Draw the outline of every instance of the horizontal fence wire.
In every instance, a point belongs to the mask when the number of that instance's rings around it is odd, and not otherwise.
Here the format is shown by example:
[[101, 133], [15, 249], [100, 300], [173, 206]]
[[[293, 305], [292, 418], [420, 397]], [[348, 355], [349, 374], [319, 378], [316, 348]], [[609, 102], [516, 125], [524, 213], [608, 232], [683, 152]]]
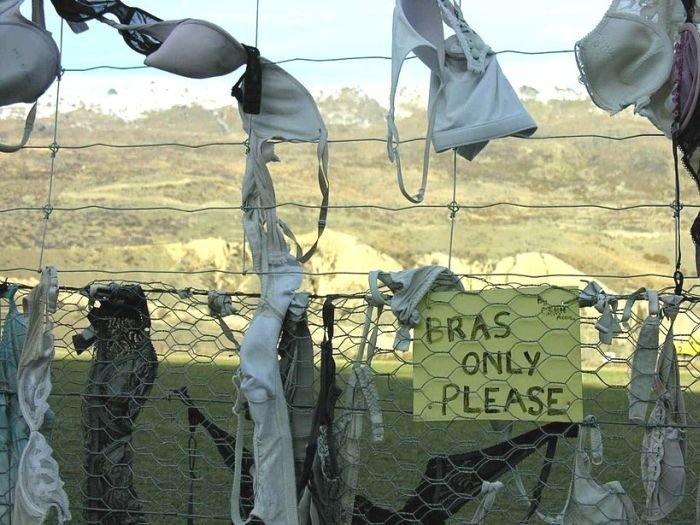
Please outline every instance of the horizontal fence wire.
[[[59, 273], [72, 274], [99, 274], [120, 275], [139, 274], [186, 275], [219, 274], [238, 276], [254, 275], [258, 276], [269, 275], [278, 275], [274, 272], [254, 271], [234, 271], [215, 268], [199, 270], [165, 270], [155, 268], [151, 269], [115, 270], [100, 268], [62, 268]], [[655, 277], [666, 279], [674, 279], [673, 274], [655, 273], [620, 274], [600, 274], [554, 273], [539, 274], [527, 273], [505, 273], [489, 272], [487, 273], [470, 273], [467, 277], [486, 279], [490, 278], [507, 277], [534, 279], [577, 278], [610, 279], [634, 279]], [[317, 272], [303, 271], [298, 273], [303, 276], [331, 276], [335, 275], [356, 276], [366, 276], [367, 272], [337, 270], [330, 272]], [[22, 272], [37, 273], [37, 268], [21, 267], [9, 267], [7, 268], [0, 268], [0, 272]], [[686, 279], [693, 280], [698, 279], [689, 275]]]
[[[128, 144], [100, 143], [73, 145], [32, 145], [24, 146], [23, 149], [53, 150], [57, 149], [78, 150], [97, 148], [101, 147], [119, 149], [157, 148], [164, 147], [178, 147], [188, 149], [199, 149], [213, 147], [229, 147], [233, 146], [246, 147], [245, 141], [234, 141], [232, 142], [213, 142], [198, 144], [191, 144], [175, 142], [163, 142]], [[513, 139], [529, 141], [534, 140], [595, 139], [615, 141], [623, 141], [646, 138], [666, 138], [662, 133], [640, 133], [622, 136], [618, 136], [599, 134], [584, 134], [542, 135], [535, 135], [527, 137], [512, 137]], [[387, 143], [387, 139], [370, 137], [366, 138], [344, 139], [329, 139], [328, 144], [370, 143], [374, 142]], [[423, 137], [394, 141], [394, 144], [406, 144], [426, 141]], [[302, 141], [277, 141], [274, 143], [299, 143]]]
[[[315, 63], [338, 62], [363, 60], [380, 60], [391, 61], [391, 56], [371, 55], [366, 55], [362, 56], [336, 57], [323, 58], [299, 57], [277, 60], [270, 63], [277, 65], [295, 62], [310, 62]], [[152, 66], [143, 65], [131, 66], [99, 65], [80, 68], [62, 68], [62, 72], [88, 72], [102, 69], [113, 70], [127, 70], [148, 69]], [[539, 51], [507, 50], [495, 51], [495, 55], [504, 54], [513, 54], [533, 56], [559, 54], [570, 54], [574, 52], [572, 48], [571, 50], [551, 50]], [[414, 60], [418, 57], [410, 56], [405, 60]]]
[[[501, 207], [507, 207], [536, 210], [557, 209], [589, 209], [611, 211], [625, 211], [641, 209], [673, 209], [673, 204], [665, 203], [649, 203], [617, 206], [585, 203], [573, 204], [526, 204], [514, 202], [491, 202], [484, 204], [457, 204], [456, 209], [479, 210]], [[329, 204], [324, 206], [294, 202], [282, 202], [272, 206], [251, 206], [246, 208], [252, 210], [262, 210], [292, 207], [307, 209], [350, 210], [363, 209], [399, 212], [422, 209], [443, 209], [452, 210], [456, 207], [453, 203], [443, 204], [419, 204], [403, 206], [388, 206], [368, 204]], [[185, 208], [170, 206], [121, 206], [86, 205], [73, 207], [55, 206], [50, 207], [50, 212], [74, 212], [90, 210], [96, 210], [113, 212], [150, 211], [168, 211], [191, 214], [213, 211], [243, 211], [243, 206], [210, 206], [194, 208]], [[23, 211], [47, 211], [46, 207], [27, 207], [0, 208], [0, 213], [9, 213]], [[688, 209], [700, 208], [699, 204], [683, 204]]]

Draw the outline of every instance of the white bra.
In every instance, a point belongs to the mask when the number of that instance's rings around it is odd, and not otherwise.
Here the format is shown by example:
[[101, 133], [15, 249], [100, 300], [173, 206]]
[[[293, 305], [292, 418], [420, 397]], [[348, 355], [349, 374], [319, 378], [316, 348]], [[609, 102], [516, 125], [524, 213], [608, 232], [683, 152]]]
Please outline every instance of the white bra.
[[[427, 180], [431, 140], [436, 152], [442, 152], [453, 148], [463, 157], [472, 161], [491, 139], [510, 136], [526, 137], [532, 135], [537, 129], [535, 122], [524, 108], [502, 71], [493, 52], [466, 23], [459, 8], [450, 0], [396, 0], [393, 18], [392, 43], [392, 73], [388, 122], [388, 156], [396, 165], [399, 188], [408, 201], [416, 203], [423, 201]], [[423, 177], [418, 193], [410, 194], [404, 186], [399, 154], [399, 135], [395, 123], [395, 101], [402, 64], [412, 51], [431, 71], [431, 81], [428, 110], [428, 127], [423, 166]], [[454, 30], [454, 34], [444, 40], [443, 21]]]

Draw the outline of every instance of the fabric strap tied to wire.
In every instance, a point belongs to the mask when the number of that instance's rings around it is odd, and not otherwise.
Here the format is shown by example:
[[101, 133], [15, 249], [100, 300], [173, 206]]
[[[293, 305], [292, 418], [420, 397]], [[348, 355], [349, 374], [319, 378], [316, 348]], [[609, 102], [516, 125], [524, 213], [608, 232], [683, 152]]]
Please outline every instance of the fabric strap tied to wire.
[[618, 301], [617, 297], [606, 294], [600, 285], [593, 281], [587, 281], [587, 285], [579, 294], [579, 305], [582, 307], [594, 307], [601, 315], [595, 326], [599, 333], [599, 339], [602, 344], [612, 344], [613, 338], [623, 332], [617, 314], [617, 307]]

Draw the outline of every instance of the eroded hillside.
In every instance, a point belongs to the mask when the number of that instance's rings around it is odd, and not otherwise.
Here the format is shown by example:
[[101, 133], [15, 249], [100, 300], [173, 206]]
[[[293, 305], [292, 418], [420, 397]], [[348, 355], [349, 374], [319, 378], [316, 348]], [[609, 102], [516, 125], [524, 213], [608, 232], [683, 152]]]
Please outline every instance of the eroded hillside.
[[[672, 213], [673, 177], [669, 141], [656, 136], [620, 141], [585, 138], [547, 138], [576, 134], [621, 136], [657, 132], [642, 119], [626, 112], [611, 118], [585, 101], [527, 101], [539, 127], [535, 140], [507, 139], [492, 142], [472, 163], [457, 158], [454, 181], [452, 153], [432, 154], [427, 198], [423, 206], [413, 207], [397, 191], [395, 168], [386, 158], [384, 107], [360, 92], [348, 89], [318, 101], [330, 131], [331, 231], [306, 270], [325, 275], [308, 284], [318, 291], [356, 287], [365, 282], [361, 273], [372, 268], [395, 269], [438, 261], [446, 264], [451, 245], [454, 268], [465, 273], [489, 274], [527, 253], [547, 254], [585, 275], [671, 274], [674, 254]], [[148, 113], [132, 121], [80, 108], [60, 115], [57, 151], [43, 260], [64, 269], [85, 271], [63, 275], [76, 286], [95, 278], [121, 278], [165, 281], [177, 286], [246, 287], [249, 280], [239, 274], [250, 270], [241, 228], [240, 189], [246, 156], [238, 113], [234, 106], [213, 110], [191, 106]], [[3, 275], [28, 275], [38, 264], [48, 195], [53, 121], [42, 119], [31, 141], [31, 149], [0, 157], [0, 218], [6, 238], [0, 261]], [[281, 144], [276, 147], [281, 162], [272, 164], [280, 215], [307, 244], [312, 243], [320, 197], [317, 187], [315, 145]], [[420, 138], [425, 132], [425, 110], [418, 100], [407, 100], [401, 105], [399, 127], [402, 139]], [[424, 143], [413, 141], [400, 146], [408, 188], [418, 187]], [[17, 135], [22, 125], [20, 117], [0, 120], [0, 142]], [[685, 204], [698, 203], [690, 177], [682, 177]], [[690, 273], [691, 245], [684, 234], [685, 270]], [[685, 233], [695, 211], [688, 206], [682, 214]], [[665, 285], [669, 280], [651, 276], [643, 278], [644, 284]], [[611, 280], [611, 286], [621, 287], [625, 280]]]

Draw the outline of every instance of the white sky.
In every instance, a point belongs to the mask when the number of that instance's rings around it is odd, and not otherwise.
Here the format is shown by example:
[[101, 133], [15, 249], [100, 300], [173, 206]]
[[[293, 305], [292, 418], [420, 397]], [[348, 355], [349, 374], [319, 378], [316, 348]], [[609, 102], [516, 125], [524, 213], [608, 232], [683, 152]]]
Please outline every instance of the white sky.
[[[264, 56], [274, 61], [297, 57], [322, 58], [373, 55], [390, 56], [393, 0], [259, 0], [258, 46]], [[609, 5], [609, 0], [588, 0], [579, 2], [554, 0], [502, 0], [498, 2], [482, 0], [463, 0], [462, 7], [466, 20], [494, 50], [512, 49], [534, 51], [572, 49], [575, 42], [594, 28]], [[153, 107], [197, 101], [205, 105], [220, 105], [230, 102], [230, 88], [242, 71], [237, 71], [223, 78], [200, 80], [186, 79], [152, 69], [133, 71], [112, 71], [103, 69], [89, 72], [66, 72], [61, 87], [62, 100], [67, 107], [81, 103], [122, 111], [135, 101]], [[326, 63], [294, 62], [283, 66], [296, 77], [315, 95], [331, 92], [345, 86], [360, 88], [386, 106], [390, 79], [390, 60], [363, 60]], [[256, 0], [127, 0], [126, 4], [140, 7], [163, 19], [201, 18], [218, 24], [243, 43], [255, 44]], [[63, 32], [63, 66], [67, 69], [100, 66], [139, 66], [145, 58], [130, 49], [115, 30], [96, 21], [90, 21], [90, 31], [75, 36], [65, 25]], [[499, 54], [499, 61], [511, 83], [516, 89], [522, 85], [534, 86], [545, 96], [556, 96], [555, 87], [586, 93], [580, 84], [573, 53], [557, 55], [531, 56]], [[417, 61], [411, 61], [402, 74], [401, 86], [423, 93], [428, 83], [428, 71]], [[60, 41], [61, 25], [50, 1], [46, 0], [48, 25], [56, 40]], [[55, 98], [55, 87], [44, 97]], [[110, 88], [116, 89], [117, 95], [106, 95]], [[24, 11], [28, 13], [30, 2], [25, 2]]]

